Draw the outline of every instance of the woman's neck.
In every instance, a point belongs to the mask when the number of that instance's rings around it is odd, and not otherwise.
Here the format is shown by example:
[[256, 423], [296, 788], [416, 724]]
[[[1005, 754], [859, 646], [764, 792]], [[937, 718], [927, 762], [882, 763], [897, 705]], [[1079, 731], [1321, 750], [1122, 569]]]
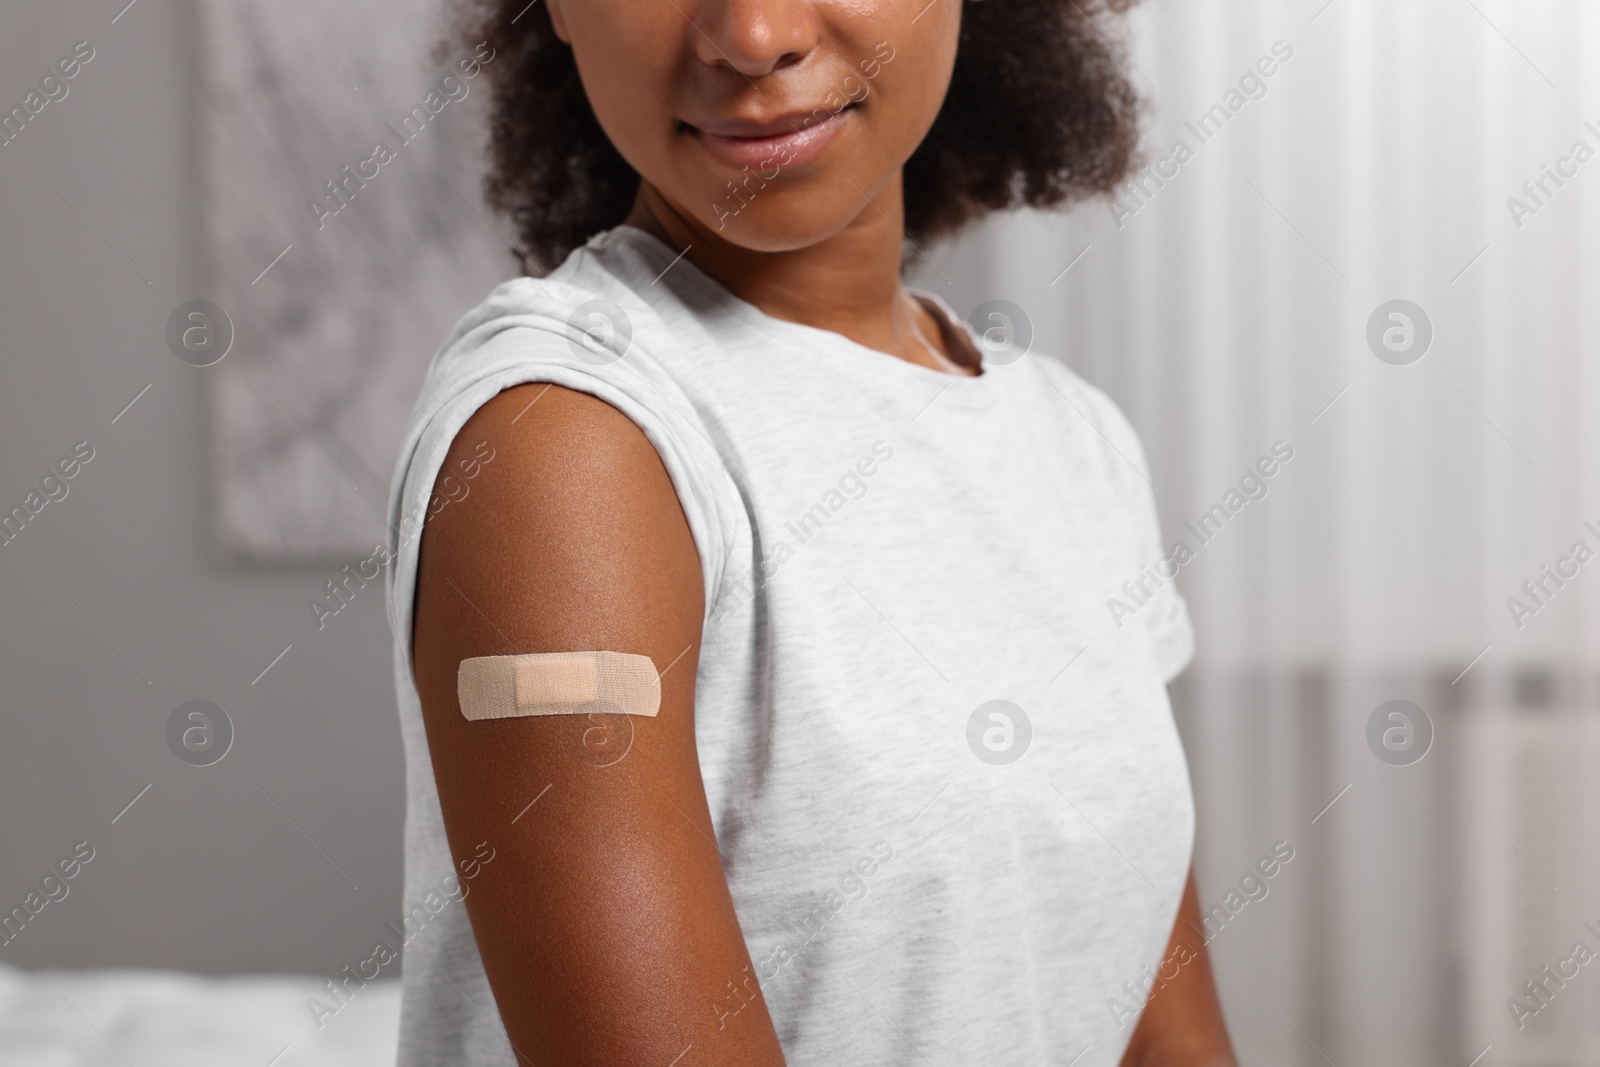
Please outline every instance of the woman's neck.
[[686, 259], [734, 294], [772, 317], [842, 334], [858, 344], [937, 370], [963, 376], [981, 372], [981, 355], [953, 331], [944, 330], [934, 313], [907, 293], [901, 281], [903, 209], [899, 174], [844, 229], [816, 244], [788, 251], [770, 252], [745, 249], [674, 208], [649, 183], [643, 183], [626, 223], [647, 231], [678, 251], [688, 248]]

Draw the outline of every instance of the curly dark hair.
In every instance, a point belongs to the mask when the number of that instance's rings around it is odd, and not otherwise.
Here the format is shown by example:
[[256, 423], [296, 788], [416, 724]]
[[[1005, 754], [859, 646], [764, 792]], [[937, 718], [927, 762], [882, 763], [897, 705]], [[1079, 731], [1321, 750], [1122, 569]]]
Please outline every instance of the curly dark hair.
[[[1054, 207], [1112, 191], [1136, 164], [1141, 104], [1112, 31], [1135, 0], [987, 0], [965, 5], [950, 90], [930, 131], [904, 166], [905, 230], [912, 242], [947, 236], [989, 211], [1023, 206]], [[495, 61], [484, 68], [490, 99], [489, 169], [484, 182], [487, 201], [514, 223], [524, 244], [518, 255], [550, 269], [595, 234], [624, 222], [635, 200], [640, 177], [611, 144], [588, 103], [572, 52], [554, 33], [546, 5], [519, 0], [454, 0], [452, 40], [473, 47], [485, 41], [495, 49]]]

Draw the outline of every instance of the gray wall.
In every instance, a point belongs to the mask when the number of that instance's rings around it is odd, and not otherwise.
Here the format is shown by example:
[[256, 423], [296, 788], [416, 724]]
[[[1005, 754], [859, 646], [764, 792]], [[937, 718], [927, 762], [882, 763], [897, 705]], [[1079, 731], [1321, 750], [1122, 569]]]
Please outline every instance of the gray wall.
[[[131, 964], [223, 972], [262, 970], [333, 972], [369, 947], [399, 902], [403, 780], [381, 588], [372, 585], [319, 633], [304, 603], [344, 560], [305, 570], [246, 571], [214, 556], [207, 532], [205, 371], [178, 362], [165, 343], [165, 322], [175, 306], [206, 293], [199, 258], [193, 5], [183, 0], [141, 0], [119, 17], [125, 0], [33, 0], [0, 10], [0, 100], [8, 110], [80, 39], [97, 51], [60, 101], [49, 103], [0, 156], [0, 510], [20, 504], [50, 467], [84, 439], [96, 455], [0, 554], [0, 911], [12, 908], [78, 839], [97, 850], [61, 902], [49, 904], [0, 954], [0, 962], [25, 967]], [[189, 767], [168, 750], [165, 724], [177, 705], [201, 697], [224, 707], [237, 730], [232, 750], [214, 767]], [[257, 683], [251, 681], [290, 643], [294, 647]], [[148, 784], [152, 788], [113, 825], [112, 820]]]

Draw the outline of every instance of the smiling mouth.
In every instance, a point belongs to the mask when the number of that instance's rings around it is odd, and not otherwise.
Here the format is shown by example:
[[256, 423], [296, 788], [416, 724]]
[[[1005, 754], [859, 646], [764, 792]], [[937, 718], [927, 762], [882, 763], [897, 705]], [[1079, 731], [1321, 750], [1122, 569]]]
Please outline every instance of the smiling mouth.
[[[799, 166], [816, 158], [842, 131], [859, 102], [853, 101], [836, 113], [822, 107], [810, 112], [799, 112], [766, 121], [728, 120], [709, 121], [699, 125], [680, 121], [680, 131], [694, 138], [713, 157], [735, 169]], [[816, 120], [819, 111], [828, 115], [824, 119]]]

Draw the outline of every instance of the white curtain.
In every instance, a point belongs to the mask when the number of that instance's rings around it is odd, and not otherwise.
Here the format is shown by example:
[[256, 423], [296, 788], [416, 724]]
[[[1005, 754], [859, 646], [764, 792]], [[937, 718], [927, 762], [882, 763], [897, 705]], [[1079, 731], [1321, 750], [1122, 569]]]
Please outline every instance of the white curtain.
[[[1199, 547], [1178, 578], [1199, 629], [1199, 656], [1175, 692], [1200, 804], [1199, 863], [1204, 904], [1218, 904], [1254, 862], [1284, 840], [1296, 856], [1211, 942], [1230, 1022], [1246, 1064], [1424, 1065], [1552, 1067], [1600, 1062], [1600, 963], [1568, 963], [1579, 941], [1600, 955], [1600, 831], [1597, 612], [1600, 562], [1572, 558], [1575, 541], [1600, 551], [1600, 278], [1594, 245], [1600, 208], [1600, 5], [1571, 0], [1519, 5], [1508, 0], [1190, 0], [1141, 6], [1127, 49], [1149, 103], [1150, 176], [1115, 209], [1092, 204], [1067, 215], [997, 218], [912, 274], [965, 311], [998, 296], [1024, 308], [1046, 350], [1113, 395], [1138, 427], [1150, 458], [1167, 538]], [[1384, 763], [1367, 740], [1368, 718], [1393, 698], [1420, 705], [1432, 726], [1432, 747], [1412, 765]], [[1368, 343], [1368, 318], [1393, 299], [1420, 306], [1433, 333], [1426, 355], [1404, 366], [1380, 360]], [[1218, 503], [1278, 441], [1294, 453], [1203, 547], [1184, 526]], [[1558, 586], [1541, 568], [1577, 569]]]

